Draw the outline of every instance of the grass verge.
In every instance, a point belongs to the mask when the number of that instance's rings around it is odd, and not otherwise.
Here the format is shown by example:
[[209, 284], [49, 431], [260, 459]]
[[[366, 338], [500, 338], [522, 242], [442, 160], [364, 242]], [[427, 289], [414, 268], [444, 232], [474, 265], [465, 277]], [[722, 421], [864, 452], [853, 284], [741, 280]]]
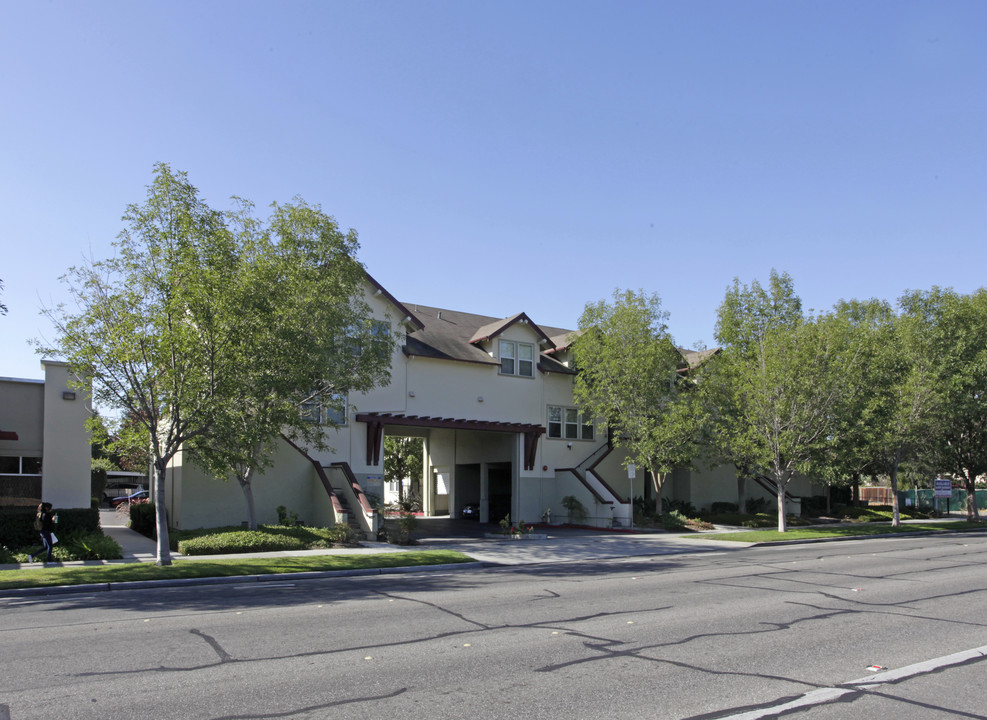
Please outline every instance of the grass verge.
[[291, 557], [208, 560], [185, 560], [177, 557], [172, 565], [163, 567], [148, 563], [135, 563], [0, 570], [0, 590], [99, 583], [238, 576], [304, 572], [412, 567], [470, 562], [473, 558], [458, 552], [443, 550], [430, 550], [364, 555], [322, 555], [310, 557]]
[[896, 528], [884, 523], [866, 524], [856, 524], [849, 526], [817, 527], [789, 529], [786, 533], [781, 533], [776, 530], [757, 530], [712, 534], [683, 536], [691, 538], [732, 541], [751, 543], [766, 543], [784, 541], [826, 539], [845, 537], [870, 536], [917, 532], [951, 532], [969, 530], [986, 530], [987, 526], [982, 523], [962, 521], [939, 523], [909, 523]]

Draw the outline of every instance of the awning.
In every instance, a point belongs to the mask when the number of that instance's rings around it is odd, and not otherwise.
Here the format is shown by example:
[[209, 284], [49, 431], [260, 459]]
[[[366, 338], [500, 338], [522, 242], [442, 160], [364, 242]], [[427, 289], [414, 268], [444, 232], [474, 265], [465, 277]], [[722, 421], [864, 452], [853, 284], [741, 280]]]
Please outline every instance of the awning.
[[530, 470], [534, 468], [538, 437], [545, 432], [545, 427], [537, 424], [467, 419], [462, 419], [374, 412], [356, 414], [356, 420], [367, 424], [367, 465], [380, 465], [380, 452], [384, 425], [393, 425], [479, 431], [523, 433], [524, 437], [524, 470]]

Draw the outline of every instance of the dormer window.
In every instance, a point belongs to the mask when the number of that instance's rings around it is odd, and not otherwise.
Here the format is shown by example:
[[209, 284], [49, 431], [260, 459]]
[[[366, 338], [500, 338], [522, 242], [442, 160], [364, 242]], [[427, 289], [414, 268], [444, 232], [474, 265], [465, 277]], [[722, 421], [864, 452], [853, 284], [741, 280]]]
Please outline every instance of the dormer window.
[[526, 377], [533, 377], [534, 361], [534, 348], [532, 344], [500, 340], [499, 346], [501, 366], [500, 373], [504, 375], [512, 375]]

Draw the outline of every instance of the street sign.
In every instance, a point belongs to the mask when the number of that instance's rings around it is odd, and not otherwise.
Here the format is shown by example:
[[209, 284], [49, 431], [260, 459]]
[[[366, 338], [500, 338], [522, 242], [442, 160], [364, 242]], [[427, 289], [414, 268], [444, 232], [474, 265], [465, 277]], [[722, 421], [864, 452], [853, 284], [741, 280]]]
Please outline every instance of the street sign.
[[934, 481], [934, 498], [952, 498], [952, 480], [948, 478], [936, 478]]

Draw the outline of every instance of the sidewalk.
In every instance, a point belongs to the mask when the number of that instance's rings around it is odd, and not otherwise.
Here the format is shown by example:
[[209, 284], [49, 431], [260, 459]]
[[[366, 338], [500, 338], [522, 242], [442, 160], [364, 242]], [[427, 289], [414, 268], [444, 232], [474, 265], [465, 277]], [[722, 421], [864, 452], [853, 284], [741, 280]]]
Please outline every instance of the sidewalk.
[[[575, 563], [609, 559], [720, 552], [747, 548], [761, 543], [715, 540], [716, 531], [701, 535], [684, 536], [680, 533], [652, 532], [633, 533], [551, 526], [537, 528], [545, 539], [511, 539], [485, 535], [496, 528], [472, 523], [456, 527], [437, 523], [423, 523], [416, 535], [418, 545], [406, 546], [364, 541], [361, 547], [198, 556], [183, 556], [172, 552], [172, 560], [182, 563], [220, 559], [241, 560], [247, 558], [306, 557], [326, 555], [395, 553], [439, 549], [458, 551], [473, 558], [476, 562], [450, 566], [416, 566], [390, 569], [385, 572], [418, 572], [452, 568], [462, 570], [486, 566], [513, 566], [558, 563]], [[102, 530], [120, 544], [124, 558], [118, 560], [64, 562], [63, 567], [156, 561], [156, 542], [126, 527], [127, 516], [111, 510], [100, 510]], [[843, 538], [807, 539], [767, 543], [775, 546], [859, 539], [863, 536], [851, 536]], [[2, 565], [0, 569], [42, 569], [43, 563], [29, 565]], [[304, 575], [330, 576], [336, 574], [353, 574], [352, 571], [326, 571]], [[721, 528], [718, 532], [730, 532], [747, 528]], [[451, 536], [444, 534], [451, 528], [458, 531]], [[209, 582], [210, 578], [203, 578], [197, 582]], [[279, 576], [269, 575], [264, 579], [273, 579]], [[152, 581], [156, 583], [165, 583], [174, 581]], [[870, 538], [887, 537], [879, 534]]]
[[[707, 537], [700, 541], [673, 533], [623, 533], [556, 527], [538, 528], [547, 538], [536, 540], [520, 540], [485, 537], [484, 530], [493, 531], [493, 526], [468, 525], [473, 531], [449, 537], [440, 534], [424, 523], [423, 532], [416, 533], [418, 544], [409, 546], [363, 541], [360, 547], [194, 556], [183, 556], [172, 552], [172, 560], [182, 562], [269, 557], [306, 557], [327, 555], [395, 553], [439, 549], [458, 551], [486, 565], [515, 565], [585, 561], [617, 558], [700, 552], [747, 547], [748, 543], [718, 542]], [[127, 527], [128, 517], [113, 510], [100, 509], [100, 521], [104, 534], [114, 539], [122, 549], [122, 559], [102, 561], [78, 561], [61, 563], [62, 567], [156, 561], [156, 542]], [[44, 564], [35, 563], [30, 565], [2, 565], [0, 569], [42, 569]]]
[[[545, 540], [517, 540], [482, 537], [484, 526], [474, 525], [476, 537], [464, 537], [465, 533], [450, 538], [431, 532], [427, 526], [418, 534], [418, 545], [408, 546], [362, 541], [362, 547], [201, 556], [183, 556], [172, 553], [174, 560], [183, 562], [219, 559], [240, 559], [254, 557], [301, 557], [338, 554], [375, 554], [440, 549], [458, 551], [486, 564], [507, 565], [585, 561], [612, 558], [708, 551], [714, 549], [746, 547], [746, 543], [722, 542], [706, 539], [698, 541], [671, 533], [623, 533], [563, 528], [539, 528], [539, 532], [549, 535]], [[104, 533], [121, 544], [124, 562], [154, 562], [156, 558], [156, 542], [126, 527], [126, 517], [110, 510], [100, 510], [100, 518]]]

